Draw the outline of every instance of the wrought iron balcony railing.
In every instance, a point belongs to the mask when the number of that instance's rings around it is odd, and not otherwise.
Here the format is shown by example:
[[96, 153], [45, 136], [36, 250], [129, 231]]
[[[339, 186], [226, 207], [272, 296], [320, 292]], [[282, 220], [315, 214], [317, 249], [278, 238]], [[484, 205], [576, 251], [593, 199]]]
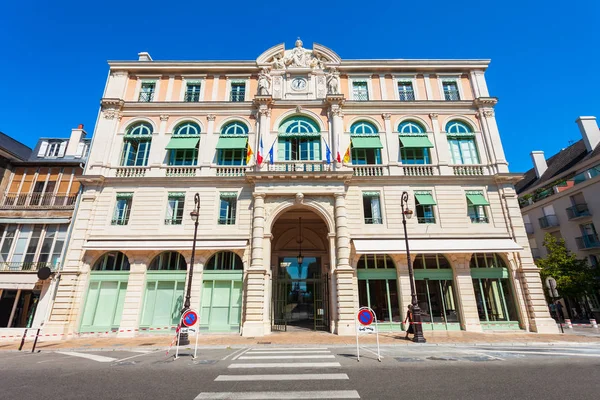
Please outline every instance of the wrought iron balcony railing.
[[365, 218], [364, 220], [365, 224], [382, 224], [382, 218]]
[[230, 101], [233, 102], [241, 102], [245, 101], [245, 92], [241, 91], [243, 92], [232, 92], [230, 95]]
[[444, 92], [444, 96], [446, 101], [456, 101], [460, 100], [460, 96], [458, 91], [456, 90], [449, 90], [445, 89]]
[[221, 225], [234, 225], [235, 223], [235, 217], [231, 218], [219, 218], [218, 220], [218, 224]]
[[111, 221], [111, 225], [127, 225], [128, 223], [129, 218], [128, 217], [126, 218], [122, 218], [112, 219]]
[[0, 272], [37, 272], [40, 268], [44, 267], [48, 267], [52, 270], [58, 269], [58, 265], [48, 262], [0, 262]]
[[184, 97], [184, 101], [187, 102], [199, 102], [200, 98], [200, 93], [198, 92], [186, 92]]
[[577, 204], [573, 206], [566, 209], [567, 215], [569, 220], [575, 219], [583, 217], [591, 216], [591, 213], [586, 203], [580, 203], [582, 204]]
[[369, 99], [368, 92], [362, 91], [355, 91], [353, 94], [353, 100], [356, 101], [368, 101]]
[[576, 242], [578, 249], [593, 249], [600, 248], [600, 239], [598, 235], [596, 234], [588, 234], [590, 235], [585, 235], [576, 238]]
[[150, 91], [146, 92], [140, 92], [138, 101], [141, 102], [150, 102], [153, 100], [154, 92], [155, 91]]
[[402, 101], [414, 101], [415, 99], [414, 91], [412, 90], [399, 90], [398, 95], [399, 93], [399, 100]]
[[436, 222], [435, 217], [417, 217], [419, 225], [420, 224], [435, 224]]
[[175, 218], [169, 218], [165, 219], [165, 225], [182, 225], [182, 221], [183, 217], [177, 217]]
[[548, 215], [538, 219], [541, 229], [546, 229], [559, 226], [559, 222], [557, 216], [555, 215]]
[[27, 194], [17, 193], [9, 193], [4, 196], [3, 202], [0, 204], [0, 208], [5, 209], [36, 208], [34, 209], [45, 208], [73, 208], [77, 198], [77, 194], [73, 194], [61, 193], [57, 194], [45, 193], [31, 193]]

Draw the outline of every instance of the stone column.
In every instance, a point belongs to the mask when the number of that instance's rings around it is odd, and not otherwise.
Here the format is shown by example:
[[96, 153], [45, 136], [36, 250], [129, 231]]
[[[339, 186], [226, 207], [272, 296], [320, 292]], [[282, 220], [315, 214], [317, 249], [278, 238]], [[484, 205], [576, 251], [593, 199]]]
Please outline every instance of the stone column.
[[351, 267], [349, 263], [350, 251], [350, 236], [347, 224], [347, 216], [344, 193], [335, 193], [335, 200], [336, 241], [336, 253], [337, 263], [335, 271], [335, 278], [337, 289], [337, 311], [338, 316], [336, 332], [340, 335], [355, 335], [355, 313], [357, 309], [354, 286], [355, 280], [355, 272]]
[[[403, 322], [406, 315], [408, 307], [412, 301], [411, 290], [410, 277], [408, 269], [408, 264], [406, 254], [401, 254], [399, 255], [394, 255], [394, 259], [397, 264], [397, 274], [400, 306], [400, 315]], [[410, 254], [414, 265], [414, 260], [417, 256]], [[404, 329], [408, 328], [404, 325]]]
[[262, 336], [265, 334], [264, 329], [264, 312], [266, 271], [263, 256], [264, 229], [265, 219], [265, 199], [266, 195], [263, 193], [254, 193], [252, 236], [251, 263], [246, 275], [245, 290], [245, 313], [243, 323], [242, 336]]
[[130, 270], [128, 282], [119, 329], [117, 337], [132, 337], [136, 335], [135, 329], [139, 328], [139, 322], [142, 310], [142, 305], [144, 296], [145, 284], [145, 279], [147, 267], [146, 262], [149, 260], [139, 259], [135, 259], [130, 265]]
[[461, 328], [466, 331], [481, 332], [482, 329], [477, 308], [477, 304], [469, 265], [471, 256], [470, 254], [461, 254], [451, 257], [456, 287], [457, 304], [460, 311]]

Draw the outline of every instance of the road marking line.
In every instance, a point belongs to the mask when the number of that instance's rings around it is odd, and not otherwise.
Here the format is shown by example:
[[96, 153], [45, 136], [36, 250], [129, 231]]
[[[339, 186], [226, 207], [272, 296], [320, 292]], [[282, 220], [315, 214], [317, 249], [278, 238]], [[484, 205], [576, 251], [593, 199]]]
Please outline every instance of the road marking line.
[[99, 362], [113, 362], [117, 360], [116, 358], [107, 357], [98, 355], [90, 354], [75, 352], [67, 352], [57, 351], [54, 353], [60, 354], [67, 355], [84, 358]]
[[223, 362], [223, 360], [227, 360], [230, 357], [238, 353], [243, 351], [246, 348], [241, 348], [243, 349], [239, 349], [228, 355], [221, 359]]
[[523, 355], [531, 354], [546, 355], [553, 356], [551, 355], [571, 356], [594, 357], [600, 357], [600, 354], [593, 354], [571, 353], [549, 352], [542, 352], [520, 351], [512, 351], [492, 350], [485, 350], [486, 352], [499, 353], [506, 353], [525, 354]]
[[227, 367], [236, 369], [243, 368], [304, 368], [341, 367], [340, 362], [324, 362], [320, 363], [254, 363], [232, 364]]
[[257, 356], [246, 356], [246, 355], [239, 358], [240, 360], [245, 359], [249, 359], [247, 360], [253, 359], [257, 360], [262, 359], [312, 359], [333, 358], [336, 356], [332, 355], [279, 355]]
[[204, 392], [199, 394], [194, 400], [220, 399], [247, 400], [274, 399], [359, 399], [360, 396], [356, 390], [332, 390], [330, 391], [295, 391], [273, 392]]
[[335, 373], [331, 374], [286, 374], [264, 375], [219, 375], [214, 381], [285, 381], [308, 380], [348, 380], [349, 378], [347, 374], [341, 373], [338, 374]]
[[298, 354], [319, 353], [332, 353], [328, 350], [311, 350], [309, 351], [251, 351], [247, 353], [248, 355], [261, 354]]
[[242, 351], [243, 352], [237, 354], [236, 356], [232, 358], [232, 362], [233, 361], [237, 360], [240, 356], [249, 351], [252, 348], [247, 348], [246, 350]]
[[311, 347], [313, 348], [305, 347], [284, 348], [276, 347], [269, 348], [267, 347], [263, 348], [259, 347], [254, 347], [256, 348], [252, 348], [252, 350], [263, 351], [291, 351], [298, 350], [296, 351], [307, 350], [328, 350], [325, 348], [319, 348]]

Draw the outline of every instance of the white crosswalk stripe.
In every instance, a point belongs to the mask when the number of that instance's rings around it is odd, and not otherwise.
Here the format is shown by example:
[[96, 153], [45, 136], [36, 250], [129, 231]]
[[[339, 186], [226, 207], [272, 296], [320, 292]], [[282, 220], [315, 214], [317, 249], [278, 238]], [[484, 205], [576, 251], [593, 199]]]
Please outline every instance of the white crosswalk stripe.
[[[227, 368], [244, 372], [259, 369], [257, 373], [218, 375], [214, 382], [238, 382], [234, 388], [240, 388], [240, 392], [226, 391], [221, 392], [215, 391], [201, 392], [194, 400], [225, 399], [348, 399], [360, 399], [358, 391], [345, 388], [338, 390], [316, 390], [300, 391], [286, 390], [280, 386], [286, 382], [304, 381], [308, 384], [312, 381], [350, 381], [348, 375], [344, 373], [326, 373], [328, 369], [338, 369], [342, 367], [338, 361], [325, 361], [337, 358], [329, 349], [321, 348], [252, 348], [235, 358]], [[273, 382], [274, 391], [244, 391], [244, 385], [250, 385], [254, 382]], [[285, 374], [279, 372], [286, 370], [301, 369], [315, 369], [315, 373], [306, 372]], [[231, 390], [231, 386], [226, 386], [222, 389]], [[265, 373], [271, 370], [275, 373]], [[315, 360], [304, 362], [301, 360]], [[339, 388], [339, 383], [335, 388]]]

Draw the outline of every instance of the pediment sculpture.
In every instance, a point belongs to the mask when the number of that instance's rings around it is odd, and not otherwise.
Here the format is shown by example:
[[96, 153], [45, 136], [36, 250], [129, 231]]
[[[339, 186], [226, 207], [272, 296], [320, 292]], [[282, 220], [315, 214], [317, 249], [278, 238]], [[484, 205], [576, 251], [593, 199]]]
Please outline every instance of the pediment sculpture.
[[300, 68], [323, 69], [325, 68], [325, 64], [328, 60], [324, 57], [317, 54], [313, 51], [303, 48], [303, 41], [297, 38], [294, 49], [288, 51], [284, 51], [283, 54], [274, 55], [270, 62], [274, 70], [279, 70], [289, 68]]

